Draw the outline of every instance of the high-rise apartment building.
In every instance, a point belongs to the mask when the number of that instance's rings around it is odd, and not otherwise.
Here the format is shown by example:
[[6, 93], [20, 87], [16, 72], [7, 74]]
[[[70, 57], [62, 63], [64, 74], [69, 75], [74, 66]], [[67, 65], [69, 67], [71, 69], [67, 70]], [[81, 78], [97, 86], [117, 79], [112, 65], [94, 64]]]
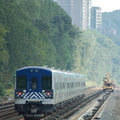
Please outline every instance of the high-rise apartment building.
[[72, 24], [73, 24], [81, 28], [86, 29], [90, 28], [91, 24], [90, 26], [91, 21], [90, 23], [91, 19], [90, 21], [91, 17], [91, 12], [90, 14], [91, 10], [91, 0], [52, 0], [58, 3], [67, 13], [70, 17], [71, 15], [72, 20]]
[[66, 11], [69, 16], [71, 16], [71, 0], [52, 0], [58, 3], [58, 5], [59, 5]]
[[101, 30], [102, 28], [102, 15], [101, 8], [99, 7], [91, 7], [91, 4], [92, 0], [52, 0], [58, 3], [67, 13], [72, 19], [72, 24], [73, 24], [79, 27], [84, 29], [88, 29], [92, 28], [94, 29]]
[[96, 29], [100, 31], [102, 30], [102, 15], [101, 8], [99, 7], [92, 7], [91, 12], [91, 28]]

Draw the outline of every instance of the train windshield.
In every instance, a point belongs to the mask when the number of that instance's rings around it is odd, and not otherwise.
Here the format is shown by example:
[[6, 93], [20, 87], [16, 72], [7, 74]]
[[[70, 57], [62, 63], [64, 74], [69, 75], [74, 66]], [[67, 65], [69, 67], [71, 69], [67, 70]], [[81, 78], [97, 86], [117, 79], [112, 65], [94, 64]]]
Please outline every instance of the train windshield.
[[42, 89], [44, 90], [48, 90], [52, 89], [52, 80], [51, 76], [43, 76], [42, 79]]
[[34, 90], [37, 89], [37, 78], [35, 77], [34, 76], [31, 80], [32, 86], [33, 91]]
[[16, 84], [16, 88], [19, 89], [26, 89], [27, 87], [27, 77], [25, 76], [17, 76]]

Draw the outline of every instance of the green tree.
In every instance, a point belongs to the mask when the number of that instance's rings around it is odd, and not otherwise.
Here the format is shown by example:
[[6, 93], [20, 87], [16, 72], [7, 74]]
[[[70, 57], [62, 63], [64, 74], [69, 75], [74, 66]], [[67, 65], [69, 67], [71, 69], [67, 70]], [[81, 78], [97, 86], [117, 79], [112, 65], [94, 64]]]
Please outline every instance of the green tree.
[[4, 71], [6, 70], [8, 64], [9, 58], [9, 56], [8, 51], [6, 46], [7, 42], [6, 43], [5, 38], [7, 31], [4, 26], [5, 25], [0, 24], [0, 96], [1, 96], [5, 93], [4, 89], [5, 91], [5, 85], [4, 87], [5, 83], [5, 80], [4, 75], [5, 75]]

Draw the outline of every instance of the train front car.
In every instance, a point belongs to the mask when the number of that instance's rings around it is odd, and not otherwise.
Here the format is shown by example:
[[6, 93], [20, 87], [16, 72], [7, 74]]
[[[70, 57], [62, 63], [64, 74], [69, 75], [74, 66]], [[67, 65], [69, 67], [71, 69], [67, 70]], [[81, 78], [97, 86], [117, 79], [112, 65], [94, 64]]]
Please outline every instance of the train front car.
[[43, 116], [46, 112], [51, 111], [52, 111], [53, 107], [51, 103], [53, 102], [53, 98], [52, 81], [52, 71], [48, 69], [37, 67], [25, 67], [27, 68], [23, 68], [16, 71], [15, 89], [15, 107], [16, 111], [17, 111], [25, 117], [26, 119], [30, 117], [41, 117], [42, 114]]

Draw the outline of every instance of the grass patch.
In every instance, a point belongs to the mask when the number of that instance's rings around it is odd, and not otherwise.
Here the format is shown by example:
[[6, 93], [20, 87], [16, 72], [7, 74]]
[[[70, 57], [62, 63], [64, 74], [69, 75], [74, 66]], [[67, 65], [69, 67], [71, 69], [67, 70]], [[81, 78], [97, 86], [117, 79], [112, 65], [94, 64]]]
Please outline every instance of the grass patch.
[[5, 93], [6, 91], [5, 96], [12, 97], [14, 96], [14, 89], [8, 89], [5, 91]]
[[86, 86], [90, 87], [97, 86], [101, 86], [101, 85], [95, 82], [91, 81], [86, 81]]

